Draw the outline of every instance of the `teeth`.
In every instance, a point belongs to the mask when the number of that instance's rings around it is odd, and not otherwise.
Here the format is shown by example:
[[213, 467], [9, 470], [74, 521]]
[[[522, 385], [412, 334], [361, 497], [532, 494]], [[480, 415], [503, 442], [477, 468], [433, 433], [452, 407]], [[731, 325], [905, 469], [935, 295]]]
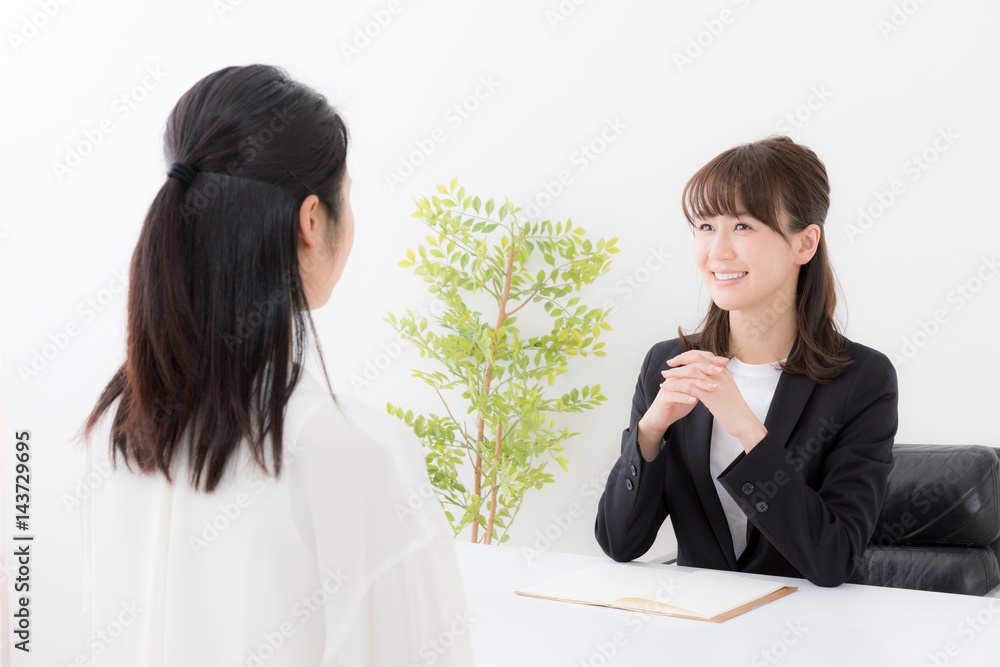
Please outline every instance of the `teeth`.
[[738, 272], [740, 273], [720, 274], [713, 274], [717, 279], [722, 280], [730, 280], [740, 278], [746, 275], [748, 272]]

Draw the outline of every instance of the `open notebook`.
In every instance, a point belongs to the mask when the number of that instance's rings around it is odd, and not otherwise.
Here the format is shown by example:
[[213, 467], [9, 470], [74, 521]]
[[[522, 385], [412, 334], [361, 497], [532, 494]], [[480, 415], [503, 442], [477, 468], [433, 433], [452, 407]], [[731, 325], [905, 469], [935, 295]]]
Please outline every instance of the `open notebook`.
[[660, 568], [628, 563], [600, 563], [515, 591], [520, 595], [708, 621], [722, 622], [762, 604], [794, 592], [797, 588], [774, 582], [708, 569], [684, 574], [671, 567]]

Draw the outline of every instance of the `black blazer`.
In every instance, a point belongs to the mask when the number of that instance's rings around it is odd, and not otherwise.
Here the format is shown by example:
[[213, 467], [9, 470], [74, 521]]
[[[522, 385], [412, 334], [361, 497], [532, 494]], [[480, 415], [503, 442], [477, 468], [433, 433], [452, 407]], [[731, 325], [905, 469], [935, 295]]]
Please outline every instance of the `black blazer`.
[[748, 517], [748, 541], [738, 561], [726, 518], [710, 473], [709, 460], [713, 414], [699, 401], [689, 414], [668, 427], [659, 455], [649, 463], [642, 458], [637, 441], [638, 423], [658, 393], [667, 360], [686, 350], [677, 338], [654, 344], [644, 359], [633, 398], [629, 428], [623, 431], [620, 457], [613, 467], [598, 505], [595, 534], [604, 552], [616, 561], [631, 561], [649, 550], [664, 519], [670, 515], [678, 545], [677, 565], [805, 578], [821, 587], [864, 581], [863, 554], [876, 526], [892, 464], [892, 447], [898, 424], [896, 372], [885, 354], [847, 339], [844, 352], [854, 361], [828, 384], [817, 384], [806, 375], [781, 374], [764, 423], [768, 434], [748, 453], [741, 453], [718, 478]]

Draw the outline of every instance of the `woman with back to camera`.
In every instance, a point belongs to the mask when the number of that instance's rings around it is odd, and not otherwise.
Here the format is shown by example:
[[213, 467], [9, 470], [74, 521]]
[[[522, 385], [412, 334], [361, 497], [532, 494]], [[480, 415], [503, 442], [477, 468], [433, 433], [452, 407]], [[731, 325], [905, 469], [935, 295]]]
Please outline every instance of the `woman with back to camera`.
[[613, 467], [598, 507], [595, 532], [603, 551], [617, 561], [633, 560], [649, 550], [664, 519], [669, 515], [677, 538], [677, 565], [805, 578], [821, 587], [864, 581], [863, 555], [879, 514], [892, 464], [892, 446], [897, 427], [897, 382], [894, 368], [885, 354], [845, 338], [834, 325], [835, 283], [826, 248], [824, 225], [829, 205], [829, 187], [825, 167], [813, 151], [785, 137], [774, 137], [726, 150], [698, 171], [687, 184], [682, 197], [685, 216], [694, 230], [694, 260], [713, 300], [699, 332], [654, 344], [643, 361], [633, 398], [629, 427], [623, 432], [620, 458]]
[[126, 626], [112, 642], [92, 642], [94, 665], [222, 666], [391, 665], [472, 665], [470, 639], [452, 532], [437, 501], [414, 508], [407, 499], [430, 484], [419, 441], [386, 413], [337, 397], [302, 365], [313, 310], [325, 304], [342, 272], [353, 241], [345, 124], [325, 97], [271, 66], [226, 67], [203, 78], [182, 96], [167, 120], [165, 143], [169, 174], [149, 209], [132, 259], [128, 303], [127, 357], [84, 424], [83, 437], [101, 433], [88, 461], [99, 470], [115, 463], [115, 472], [96, 486], [84, 517], [92, 615], [95, 632], [113, 621]]

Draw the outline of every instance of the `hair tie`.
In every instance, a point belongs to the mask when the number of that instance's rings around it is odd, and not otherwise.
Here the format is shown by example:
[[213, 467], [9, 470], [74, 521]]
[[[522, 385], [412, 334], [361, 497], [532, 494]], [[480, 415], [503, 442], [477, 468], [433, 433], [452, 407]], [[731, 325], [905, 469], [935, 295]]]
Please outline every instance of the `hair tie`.
[[173, 162], [168, 172], [168, 177], [173, 177], [178, 179], [186, 186], [190, 186], [199, 171], [190, 165], [182, 161]]

